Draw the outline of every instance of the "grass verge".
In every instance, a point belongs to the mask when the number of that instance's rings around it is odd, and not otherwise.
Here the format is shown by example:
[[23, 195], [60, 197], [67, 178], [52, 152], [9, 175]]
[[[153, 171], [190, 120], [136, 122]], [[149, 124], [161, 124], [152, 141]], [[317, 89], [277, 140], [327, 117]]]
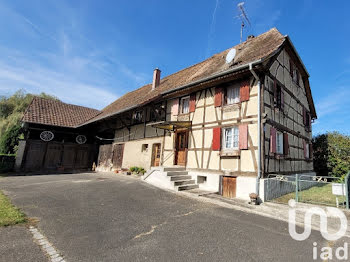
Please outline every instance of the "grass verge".
[[[332, 194], [332, 185], [330, 184], [324, 184], [326, 185], [315, 186], [305, 190], [299, 192], [299, 201], [301, 202], [318, 204], [332, 206], [336, 206], [336, 196]], [[283, 203], [287, 204], [290, 199], [295, 199], [295, 192], [294, 192], [287, 194], [273, 200], [276, 202]], [[343, 203], [345, 201], [345, 197], [339, 196], [338, 197], [339, 203]]]
[[0, 191], [0, 226], [6, 226], [18, 224], [27, 222], [27, 219], [24, 213], [22, 212], [17, 208], [13, 205], [11, 203], [9, 199]]

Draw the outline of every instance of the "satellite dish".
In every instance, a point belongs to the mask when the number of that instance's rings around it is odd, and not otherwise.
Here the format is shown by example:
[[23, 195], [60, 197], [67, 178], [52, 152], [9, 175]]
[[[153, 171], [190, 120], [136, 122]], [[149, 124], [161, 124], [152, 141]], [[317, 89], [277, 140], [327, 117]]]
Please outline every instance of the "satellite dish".
[[232, 62], [236, 55], [236, 49], [234, 48], [232, 49], [228, 52], [228, 53], [226, 57], [226, 63], [230, 63]]

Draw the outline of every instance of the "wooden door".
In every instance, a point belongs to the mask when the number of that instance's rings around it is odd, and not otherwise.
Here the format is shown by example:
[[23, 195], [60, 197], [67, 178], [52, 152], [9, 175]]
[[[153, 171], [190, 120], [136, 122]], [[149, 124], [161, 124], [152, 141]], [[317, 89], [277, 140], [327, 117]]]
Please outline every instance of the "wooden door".
[[108, 144], [104, 145], [100, 145], [99, 149], [98, 166], [105, 167], [110, 167], [110, 163], [112, 162], [112, 146], [111, 144]]
[[45, 154], [45, 149], [46, 145], [45, 142], [39, 141], [33, 141], [27, 140], [27, 145], [25, 157], [25, 161], [23, 165], [25, 170], [28, 171], [32, 171], [39, 170], [42, 168], [44, 156]]
[[74, 167], [75, 160], [76, 154], [76, 145], [64, 145], [64, 148], [62, 160], [62, 166], [66, 169], [73, 169]]
[[76, 150], [75, 167], [76, 168], [80, 169], [84, 169], [89, 167], [89, 147], [84, 145], [85, 146], [79, 145]]
[[153, 144], [152, 153], [152, 161], [151, 166], [159, 166], [160, 164], [160, 158], [161, 148], [161, 144], [159, 143], [155, 144]]
[[222, 179], [222, 194], [224, 197], [231, 198], [235, 198], [236, 196], [236, 177], [232, 177], [224, 176]]
[[48, 143], [46, 152], [45, 157], [44, 168], [47, 169], [56, 170], [61, 164], [62, 148], [63, 150], [62, 144], [56, 143], [50, 143], [52, 142]]
[[175, 147], [175, 165], [185, 166], [186, 164], [187, 153], [188, 143], [188, 132], [186, 131], [182, 131], [180, 132], [176, 132]]
[[124, 144], [115, 144], [113, 148], [113, 168], [122, 168], [123, 155], [124, 149]]

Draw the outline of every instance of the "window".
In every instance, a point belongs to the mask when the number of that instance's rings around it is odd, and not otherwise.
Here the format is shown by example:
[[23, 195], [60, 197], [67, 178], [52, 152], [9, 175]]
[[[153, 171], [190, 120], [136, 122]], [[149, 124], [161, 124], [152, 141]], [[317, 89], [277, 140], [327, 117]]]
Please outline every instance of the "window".
[[306, 112], [306, 116], [305, 123], [306, 128], [309, 129], [311, 128], [311, 120], [310, 113], [308, 112]]
[[309, 159], [310, 157], [310, 145], [311, 144], [307, 143], [305, 145], [305, 158]]
[[275, 93], [276, 91], [275, 97], [276, 95], [275, 100], [275, 106], [280, 109], [282, 109], [282, 93], [281, 86], [277, 85], [276, 84], [276, 89]]
[[299, 85], [299, 77], [300, 75], [298, 70], [296, 66], [290, 61], [290, 74], [294, 82], [298, 85]]
[[284, 153], [283, 148], [283, 134], [282, 132], [278, 132], [277, 130], [276, 137], [276, 153], [278, 154], [282, 154]]
[[237, 127], [232, 127], [228, 128], [224, 128], [224, 138], [223, 149], [238, 149], [239, 147], [239, 128]]
[[236, 86], [232, 86], [234, 87], [228, 87], [226, 90], [226, 104], [229, 105], [237, 103], [241, 102], [240, 101], [240, 87]]
[[180, 105], [181, 109], [180, 110], [182, 111], [179, 111], [183, 114], [185, 114], [189, 113], [189, 109], [190, 97], [189, 96], [181, 98], [180, 104], [181, 106]]
[[148, 144], [142, 144], [142, 147], [141, 152], [147, 152], [148, 150]]
[[133, 113], [133, 117], [134, 123], [142, 122], [143, 116], [143, 111], [136, 111]]

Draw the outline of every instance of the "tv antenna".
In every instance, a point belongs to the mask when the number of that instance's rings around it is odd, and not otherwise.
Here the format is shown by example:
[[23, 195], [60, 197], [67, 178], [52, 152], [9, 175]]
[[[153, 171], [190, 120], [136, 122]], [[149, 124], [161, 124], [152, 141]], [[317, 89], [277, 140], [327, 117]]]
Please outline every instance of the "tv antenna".
[[246, 24], [249, 24], [247, 25], [251, 26], [250, 20], [249, 20], [246, 12], [244, 6], [245, 2], [241, 2], [237, 5], [239, 13], [238, 17], [241, 19], [241, 24], [240, 39], [240, 43], [242, 42], [243, 34], [243, 30]]

